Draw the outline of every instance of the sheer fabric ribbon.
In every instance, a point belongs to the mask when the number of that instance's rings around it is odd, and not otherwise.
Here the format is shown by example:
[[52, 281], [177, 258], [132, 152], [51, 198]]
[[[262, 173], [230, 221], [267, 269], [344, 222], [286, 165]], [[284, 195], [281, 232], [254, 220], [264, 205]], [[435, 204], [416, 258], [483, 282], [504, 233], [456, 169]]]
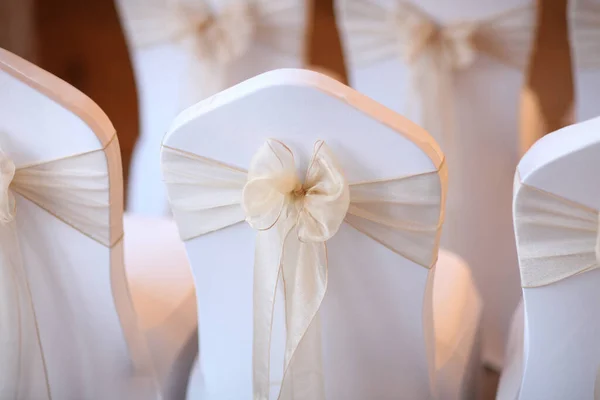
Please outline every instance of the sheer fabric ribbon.
[[171, 204], [183, 240], [189, 240], [245, 221], [257, 231], [254, 270], [254, 308], [253, 365], [254, 399], [268, 400], [270, 383], [270, 344], [275, 296], [280, 279], [284, 282], [285, 316], [287, 329], [283, 379], [279, 399], [311, 400], [325, 399], [321, 364], [319, 309], [327, 289], [327, 240], [334, 236], [342, 224], [346, 223], [391, 250], [425, 268], [431, 268], [436, 261], [441, 222], [443, 218], [440, 176], [446, 169], [429, 173], [358, 183], [348, 183], [339, 164], [327, 145], [320, 140], [316, 143], [312, 159], [303, 182], [298, 179], [294, 157], [290, 149], [277, 140], [269, 139], [253, 157], [248, 171], [193, 154], [163, 146], [163, 174], [170, 193]]
[[551, 284], [581, 273], [600, 267], [599, 211], [547, 192], [521, 183], [517, 177], [515, 181], [515, 194], [518, 190], [519, 200], [515, 202], [514, 211], [515, 230], [519, 256], [522, 287], [537, 287]]
[[[46, 398], [50, 399], [51, 395], [41, 336], [38, 326], [26, 268], [23, 264], [18, 230], [19, 208], [19, 197], [33, 203], [55, 217], [103, 246], [112, 247], [122, 239], [122, 224], [111, 224], [110, 212], [109, 177], [105, 167], [97, 168], [106, 164], [105, 151], [118, 151], [118, 142], [113, 138], [105, 149], [98, 150], [32, 165], [27, 165], [17, 168], [7, 154], [0, 152], [0, 270], [3, 299], [0, 306], [0, 337], [1, 341], [0, 362], [3, 372], [0, 376], [0, 398], [15, 399], [30, 398], [32, 386], [44, 381]], [[115, 293], [115, 301], [120, 303], [119, 294]], [[39, 393], [39, 388], [33, 391]]]
[[[184, 44], [201, 61], [200, 65], [190, 65], [189, 74], [194, 80], [192, 91], [206, 95], [211, 95], [226, 88], [222, 75], [222, 69], [246, 54], [252, 46], [259, 45], [270, 49], [278, 56], [297, 58], [303, 55], [304, 18], [306, 4], [304, 0], [240, 0], [229, 3], [217, 11], [213, 11], [206, 1], [191, 2], [184, 0], [120, 0], [121, 7], [131, 43], [137, 48], [144, 48], [171, 42]], [[184, 105], [188, 106], [202, 99], [197, 98]]]

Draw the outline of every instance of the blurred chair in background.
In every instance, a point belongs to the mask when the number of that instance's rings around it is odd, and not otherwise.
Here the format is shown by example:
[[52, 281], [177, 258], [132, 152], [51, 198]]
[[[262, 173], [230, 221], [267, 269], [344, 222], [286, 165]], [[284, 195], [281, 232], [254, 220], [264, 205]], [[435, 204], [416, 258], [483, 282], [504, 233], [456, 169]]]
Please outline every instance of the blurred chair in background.
[[271, 69], [304, 66], [309, 6], [307, 0], [192, 1], [188, 0], [118, 0], [119, 8], [127, 34], [134, 66], [140, 104], [141, 136], [133, 157], [128, 207], [131, 212], [149, 215], [164, 215], [167, 211], [167, 203], [158, 163], [160, 143], [171, 122], [179, 112], [191, 105], [234, 84]]

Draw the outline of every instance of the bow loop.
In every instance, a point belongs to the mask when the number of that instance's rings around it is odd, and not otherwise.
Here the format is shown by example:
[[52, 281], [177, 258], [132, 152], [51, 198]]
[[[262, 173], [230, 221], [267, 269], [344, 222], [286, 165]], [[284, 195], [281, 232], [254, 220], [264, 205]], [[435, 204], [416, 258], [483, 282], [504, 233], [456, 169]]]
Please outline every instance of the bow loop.
[[222, 11], [216, 15], [207, 12], [202, 20], [196, 23], [196, 44], [198, 51], [199, 59], [205, 59], [212, 60], [221, 65], [229, 63], [239, 58], [245, 54], [249, 48], [252, 42], [255, 30], [255, 19], [250, 5], [246, 2], [238, 2], [229, 5]]
[[403, 54], [407, 63], [412, 64], [428, 52], [442, 58], [445, 64], [455, 68], [465, 68], [472, 64], [477, 54], [472, 38], [477, 26], [475, 23], [460, 23], [444, 27], [438, 24], [424, 13], [408, 3], [402, 3], [392, 15], [392, 23], [397, 31], [397, 37], [403, 45]]
[[290, 149], [281, 142], [274, 140], [268, 140], [257, 152], [252, 159], [248, 173], [248, 180], [242, 192], [242, 206], [246, 215], [246, 220], [254, 229], [261, 230], [270, 229], [279, 219], [286, 206], [293, 197], [295, 191], [301, 186], [296, 174], [294, 157]]
[[242, 202], [247, 222], [256, 230], [266, 230], [274, 226], [282, 216], [295, 219], [298, 239], [303, 242], [325, 242], [336, 233], [344, 219], [350, 203], [348, 184], [341, 170], [329, 149], [322, 140], [316, 143], [313, 158], [307, 171], [305, 183], [301, 184], [296, 173], [294, 157], [290, 149], [280, 142], [270, 139], [262, 146], [252, 159], [247, 182], [243, 189]]
[[6, 224], [13, 220], [15, 215], [15, 200], [13, 194], [9, 188], [13, 180], [15, 173], [15, 166], [11, 159], [7, 157], [5, 153], [0, 149], [0, 224]]
[[303, 206], [298, 219], [298, 238], [304, 242], [323, 242], [331, 238], [338, 230], [345, 217], [349, 207], [350, 199], [348, 184], [329, 148], [322, 141], [316, 143], [313, 159], [308, 169], [305, 184], [305, 195], [303, 201]]
[[[255, 272], [255, 303], [259, 307], [266, 305], [272, 314], [274, 299], [274, 294], [280, 276], [284, 282], [287, 335], [282, 390], [287, 392], [290, 379], [297, 383], [310, 386], [307, 392], [315, 399], [323, 399], [322, 381], [310, 378], [312, 372], [291, 369], [292, 361], [302, 346], [301, 342], [305, 335], [313, 336], [318, 333], [318, 312], [327, 287], [327, 255], [325, 242], [335, 234], [344, 220], [350, 201], [348, 184], [333, 155], [322, 140], [316, 143], [312, 160], [307, 170], [305, 182], [301, 184], [296, 173], [294, 157], [290, 149], [278, 140], [269, 139], [258, 151], [252, 159], [248, 174], [248, 180], [243, 189], [242, 204], [248, 224], [260, 231], [257, 237], [257, 261]], [[270, 337], [270, 314], [254, 314], [255, 327], [267, 330], [255, 331], [254, 356], [255, 373], [254, 378], [255, 399], [268, 399], [269, 365], [269, 345], [265, 344], [264, 337]], [[320, 354], [309, 346], [300, 355], [304, 362], [312, 366], [320, 364]], [[267, 262], [264, 249], [276, 244], [278, 258]]]

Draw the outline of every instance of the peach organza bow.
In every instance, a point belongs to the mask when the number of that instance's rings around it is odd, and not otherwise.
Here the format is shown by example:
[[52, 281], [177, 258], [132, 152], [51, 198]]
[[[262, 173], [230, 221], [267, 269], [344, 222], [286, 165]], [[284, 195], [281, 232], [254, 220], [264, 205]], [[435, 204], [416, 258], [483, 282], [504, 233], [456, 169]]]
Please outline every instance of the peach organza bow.
[[352, 184], [348, 183], [340, 166], [328, 146], [322, 141], [317, 142], [303, 182], [298, 177], [294, 158], [290, 149], [279, 141], [270, 139], [255, 154], [247, 171], [183, 151], [163, 146], [163, 172], [182, 239], [187, 240], [245, 221], [257, 231], [254, 270], [253, 368], [254, 400], [268, 400], [270, 385], [270, 353], [273, 311], [278, 283], [282, 279], [285, 302], [286, 340], [284, 360], [284, 373], [279, 399], [310, 400], [325, 399], [321, 359], [319, 309], [327, 290], [328, 275], [327, 242], [346, 223], [391, 250], [425, 268], [433, 267], [436, 259], [440, 231], [442, 198], [439, 171], [428, 173]]

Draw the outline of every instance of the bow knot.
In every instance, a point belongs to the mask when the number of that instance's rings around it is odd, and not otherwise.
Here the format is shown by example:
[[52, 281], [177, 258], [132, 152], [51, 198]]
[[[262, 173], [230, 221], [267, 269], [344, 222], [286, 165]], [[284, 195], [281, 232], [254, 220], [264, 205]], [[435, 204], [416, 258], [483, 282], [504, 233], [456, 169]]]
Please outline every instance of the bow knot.
[[404, 41], [404, 57], [408, 63], [414, 63], [427, 52], [432, 52], [442, 59], [446, 64], [456, 69], [469, 67], [476, 58], [477, 51], [472, 38], [478, 24], [466, 22], [445, 26], [439, 25], [419, 10], [404, 2], [392, 16], [394, 25], [399, 31], [400, 36]]
[[349, 206], [350, 200], [348, 184], [324, 142], [319, 140], [316, 144], [313, 158], [307, 170], [305, 181], [301, 183], [296, 173], [294, 157], [289, 148], [279, 141], [269, 140], [261, 148], [253, 158], [248, 174], [248, 179], [242, 194], [242, 203], [248, 223], [257, 230], [267, 230], [272, 228], [276, 223], [285, 219], [292, 220], [297, 230], [298, 239], [303, 242], [324, 242], [335, 234], [343, 221]]
[[237, 2], [228, 6], [217, 15], [207, 12], [204, 18], [196, 24], [196, 34], [198, 54], [201, 59], [215, 60], [218, 64], [227, 64], [239, 58], [245, 54], [250, 47], [255, 29], [255, 24], [251, 6], [245, 2]]
[[5, 153], [0, 150], [0, 224], [5, 224], [10, 222], [14, 219], [15, 213], [15, 203], [14, 196], [10, 189], [10, 184], [12, 183], [15, 173], [15, 166], [11, 159], [7, 157]]

